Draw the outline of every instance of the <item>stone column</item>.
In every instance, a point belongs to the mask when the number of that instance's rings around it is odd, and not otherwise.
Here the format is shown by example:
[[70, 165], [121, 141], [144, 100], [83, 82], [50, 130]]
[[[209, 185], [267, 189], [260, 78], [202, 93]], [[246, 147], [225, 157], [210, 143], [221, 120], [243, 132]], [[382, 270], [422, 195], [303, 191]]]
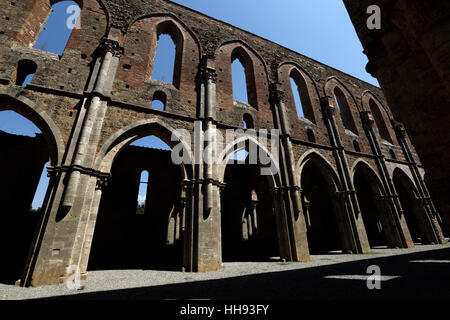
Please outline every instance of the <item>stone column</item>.
[[301, 190], [297, 182], [295, 170], [295, 161], [290, 133], [290, 127], [284, 103], [284, 93], [279, 83], [273, 83], [270, 87], [270, 98], [273, 110], [274, 110], [277, 128], [281, 129], [280, 140], [280, 175], [283, 187], [286, 191], [284, 205], [286, 217], [288, 236], [291, 252], [290, 256], [284, 258], [288, 261], [306, 261], [310, 259], [307, 238], [307, 231], [301, 201]]
[[111, 68], [113, 59], [119, 59], [123, 50], [115, 40], [103, 39], [100, 45], [100, 55], [97, 59], [100, 61], [101, 65], [97, 75], [94, 89], [90, 94], [90, 101], [88, 104], [85, 116], [82, 123], [80, 123], [81, 128], [79, 138], [75, 148], [75, 152], [73, 156], [72, 163], [68, 175], [69, 176], [62, 206], [64, 210], [70, 210], [74, 202], [83, 167], [87, 166], [93, 157], [89, 157], [89, 151], [92, 151], [92, 137], [102, 128], [96, 125], [99, 120], [102, 122], [106, 107], [105, 100], [107, 101], [110, 93], [112, 83], [108, 80], [114, 77], [117, 65]]
[[370, 111], [364, 111], [360, 113], [362, 122], [372, 149], [376, 157], [377, 166], [380, 173], [385, 194], [382, 199], [390, 210], [389, 224], [394, 227], [392, 235], [387, 235], [391, 240], [392, 244], [401, 248], [411, 248], [415, 246], [412, 240], [405, 220], [402, 214], [403, 210], [397, 194], [392, 180], [388, 172], [385, 159], [382, 153], [379, 140], [374, 130], [374, 124], [375, 122]]
[[186, 179], [182, 181], [182, 188], [185, 195], [186, 205], [183, 216], [183, 231], [184, 229], [183, 238], [183, 264], [182, 271], [186, 271], [190, 272], [194, 271], [194, 224], [195, 218], [194, 211], [196, 203], [195, 190], [195, 180], [190, 180]]
[[[295, 261], [292, 257], [292, 252], [291, 243], [289, 239], [288, 215], [286, 205], [285, 206], [286, 200], [285, 192], [284, 188], [275, 188], [273, 195], [273, 202], [275, 209], [276, 225], [279, 242], [280, 258], [289, 261]], [[307, 249], [307, 242], [306, 247]]]
[[408, 162], [418, 193], [418, 198], [423, 208], [423, 210], [426, 216], [424, 220], [424, 225], [426, 232], [427, 241], [431, 243], [438, 243], [442, 244], [445, 243], [445, 239], [438, 221], [439, 215], [435, 208], [425, 183], [420, 173], [417, 165], [412, 154], [411, 149], [406, 139], [406, 131], [402, 123], [396, 122], [395, 127], [399, 143]]
[[321, 102], [323, 111], [324, 119], [326, 123], [338, 171], [342, 190], [339, 190], [343, 193], [345, 202], [345, 221], [347, 226], [347, 230], [346, 234], [351, 244], [351, 251], [355, 253], [360, 253], [369, 252], [370, 248], [358, 202], [351, 178], [349, 166], [336, 121], [336, 109], [332, 103], [333, 97], [327, 97], [322, 97]]
[[194, 215], [192, 235], [192, 256], [190, 260], [192, 261], [192, 271], [214, 271], [222, 268], [221, 237], [220, 186], [217, 175], [216, 154], [217, 150], [216, 141], [216, 86], [217, 74], [214, 68], [214, 57], [205, 56], [202, 60], [199, 70], [198, 77], [198, 84], [200, 100], [199, 121], [196, 125], [196, 135], [195, 148], [200, 149], [195, 151], [196, 155], [194, 187], [195, 196]]
[[116, 40], [103, 38], [97, 51], [97, 58], [89, 87], [77, 120], [71, 141], [67, 148], [65, 164], [53, 170], [61, 173], [61, 180], [53, 202], [53, 205], [44, 234], [40, 235], [42, 239], [39, 252], [31, 264], [32, 274], [26, 281], [32, 285], [52, 284], [65, 282], [76, 273], [85, 272], [101, 194], [101, 190], [97, 186], [98, 179], [106, 175], [93, 169], [94, 161], [109, 97], [120, 57], [123, 51]]
[[87, 269], [92, 242], [100, 203], [102, 194], [102, 192], [106, 187], [110, 178], [110, 175], [105, 174], [103, 175], [98, 175], [97, 179], [94, 196], [89, 212], [88, 223], [87, 221], [86, 227], [85, 236], [82, 247], [82, 252], [79, 265], [79, 270], [83, 279], [84, 279], [88, 276]]

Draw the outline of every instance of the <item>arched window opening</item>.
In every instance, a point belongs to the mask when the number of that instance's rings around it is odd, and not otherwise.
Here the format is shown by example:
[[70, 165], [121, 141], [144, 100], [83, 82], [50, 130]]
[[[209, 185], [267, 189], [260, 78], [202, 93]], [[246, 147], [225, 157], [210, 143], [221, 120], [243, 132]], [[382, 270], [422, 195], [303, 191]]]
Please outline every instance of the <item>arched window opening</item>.
[[374, 101], [373, 99], [370, 99], [369, 105], [374, 119], [379, 131], [381, 138], [391, 143], [392, 143], [392, 139], [389, 133], [389, 131], [383, 116], [379, 107]]
[[30, 83], [34, 75], [37, 70], [37, 66], [36, 63], [30, 60], [22, 60], [18, 62], [16, 77], [16, 81], [15, 84], [18, 85], [25, 87], [28, 83]]
[[140, 215], [145, 214], [145, 210], [147, 203], [148, 184], [149, 180], [149, 174], [147, 170], [145, 170], [141, 172], [139, 185], [139, 190], [138, 194], [137, 203], [136, 214]]
[[154, 93], [152, 103], [152, 109], [154, 109], [164, 111], [166, 106], [167, 98], [165, 93], [161, 91], [158, 91]]
[[163, 111], [165, 110], [165, 106], [164, 102], [160, 101], [162, 100], [156, 99], [152, 101], [152, 109], [160, 110]]
[[344, 93], [337, 87], [335, 87], [334, 92], [335, 96], [335, 100], [340, 113], [344, 128], [353, 132], [353, 133], [357, 133], [356, 125], [355, 125], [351, 111]]
[[253, 63], [250, 57], [246, 51], [243, 48], [239, 47], [233, 51], [231, 56], [232, 70], [232, 79], [233, 99], [250, 105], [257, 109], [256, 86], [255, 88], [254, 72]]
[[291, 75], [290, 80], [291, 86], [294, 97], [295, 107], [296, 105], [297, 114], [299, 118], [305, 118], [301, 99], [300, 94], [300, 88], [297, 84], [293, 77]]
[[316, 143], [316, 140], [313, 130], [309, 129], [307, 129], [306, 134], [307, 132], [308, 141], [311, 142]]
[[298, 118], [302, 118], [307, 119], [315, 124], [315, 118], [312, 106], [307, 84], [303, 76], [297, 68], [293, 68], [290, 73], [290, 83], [297, 112]]
[[52, 6], [52, 10], [46, 24], [45, 25], [40, 34], [38, 39], [34, 45], [34, 48], [60, 55], [62, 55], [72, 32], [74, 28], [78, 27], [79, 17], [81, 10], [80, 6], [75, 1], [59, 1]]
[[246, 77], [245, 69], [243, 65], [239, 59], [235, 59], [232, 63], [232, 71], [233, 93], [233, 97], [235, 101], [243, 102], [248, 104], [249, 103], [247, 87], [246, 82], [247, 82]]
[[176, 46], [172, 38], [169, 34], [159, 34], [158, 37], [157, 47], [155, 57], [152, 75], [152, 79], [167, 83], [174, 84], [174, 71], [176, 55]]
[[154, 52], [154, 56], [151, 79], [171, 84], [177, 88], [180, 88], [180, 77], [182, 56], [184, 43], [183, 36], [178, 26], [171, 21], [165, 21], [157, 25], [156, 34], [156, 51]]
[[353, 142], [354, 150], [357, 152], [361, 152], [360, 146], [358, 142], [355, 140]]
[[244, 114], [243, 119], [243, 123], [244, 129], [252, 129], [254, 128], [254, 124], [252, 116], [248, 114]]

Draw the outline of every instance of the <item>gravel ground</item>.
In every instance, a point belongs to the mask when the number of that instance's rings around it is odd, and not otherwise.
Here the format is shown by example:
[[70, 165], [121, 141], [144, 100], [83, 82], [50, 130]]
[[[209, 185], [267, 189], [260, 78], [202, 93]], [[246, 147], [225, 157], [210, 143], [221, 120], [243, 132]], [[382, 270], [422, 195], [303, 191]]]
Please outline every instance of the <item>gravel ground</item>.
[[[32, 288], [25, 288], [8, 285], [0, 284], [0, 300], [17, 300], [55, 297], [73, 299], [129, 299], [200, 298], [231, 298], [227, 294], [227, 290], [237, 292], [237, 297], [245, 298], [246, 282], [250, 291], [252, 287], [252, 294], [247, 298], [277, 298], [279, 293], [291, 290], [289, 285], [290, 279], [298, 279], [305, 284], [314, 281], [311, 286], [321, 287], [324, 278], [334, 282], [327, 285], [341, 284], [345, 279], [365, 281], [367, 266], [378, 262], [389, 270], [388, 265], [390, 261], [396, 264], [407, 262], [425, 262], [413, 264], [415, 268], [422, 268], [426, 265], [426, 270], [431, 271], [429, 261], [434, 265], [450, 267], [450, 244], [441, 245], [419, 245], [411, 249], [374, 249], [372, 253], [359, 255], [341, 254], [313, 255], [310, 262], [283, 263], [278, 261], [268, 262], [242, 262], [224, 263], [224, 269], [219, 271], [203, 273], [190, 273], [148, 270], [126, 270], [94, 271], [90, 272], [87, 280], [82, 281], [83, 290], [70, 289], [65, 285], [48, 286]], [[255, 292], [254, 286], [263, 285], [271, 286], [271, 291]], [[447, 275], [446, 279], [440, 278], [441, 283], [445, 283], [445, 291], [450, 283]], [[333, 289], [329, 297], [341, 294]], [[313, 296], [321, 297], [320, 292], [314, 291]], [[284, 287], [277, 292], [276, 284]], [[422, 274], [424, 270], [413, 271]], [[389, 281], [389, 276], [381, 280]], [[415, 269], [408, 268], [408, 273]], [[295, 294], [299, 293], [293, 289]]]

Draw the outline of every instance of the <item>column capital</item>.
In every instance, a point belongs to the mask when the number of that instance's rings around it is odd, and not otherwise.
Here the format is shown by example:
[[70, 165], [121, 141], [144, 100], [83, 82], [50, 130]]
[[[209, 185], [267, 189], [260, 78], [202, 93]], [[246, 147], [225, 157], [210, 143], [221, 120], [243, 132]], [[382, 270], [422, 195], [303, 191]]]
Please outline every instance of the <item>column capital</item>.
[[110, 39], [103, 37], [100, 41], [99, 50], [102, 55], [106, 54], [108, 52], [112, 53], [113, 56], [116, 57], [120, 58], [124, 53], [124, 49], [119, 43], [117, 40]]
[[273, 190], [273, 195], [277, 197], [281, 195], [283, 191], [282, 188], [279, 187], [275, 187]]
[[103, 189], [107, 187], [109, 180], [111, 176], [108, 174], [101, 174], [97, 177], [97, 181], [96, 188], [98, 190]]
[[260, 201], [258, 200], [252, 200], [251, 199], [250, 204], [253, 208], [255, 208], [259, 205]]
[[365, 125], [370, 128], [374, 126], [375, 121], [371, 112], [369, 111], [361, 111], [360, 114], [362, 120], [364, 125]]
[[341, 200], [345, 199], [346, 194], [347, 195], [346, 191], [336, 191], [334, 194], [334, 195], [337, 199]]
[[406, 136], [406, 130], [403, 123], [396, 121], [394, 121], [394, 127], [396, 131], [401, 137], [405, 138]]
[[304, 196], [302, 200], [304, 206], [305, 206], [306, 209], [309, 209], [311, 207], [311, 203], [308, 199], [307, 200]]
[[207, 66], [203, 66], [199, 68], [198, 76], [200, 81], [206, 81], [210, 80], [214, 83], [217, 83], [217, 79], [218, 75], [215, 69]]
[[222, 195], [225, 190], [227, 184], [225, 183], [219, 183], [218, 185], [220, 194]]
[[280, 83], [276, 82], [275, 83], [271, 83], [269, 87], [270, 95], [270, 100], [274, 103], [284, 102], [285, 98], [285, 92], [282, 88]]
[[204, 55], [201, 60], [198, 74], [200, 78], [200, 80], [205, 81], [211, 80], [214, 83], [218, 82], [217, 81], [217, 73], [215, 67], [215, 57], [212, 55]]
[[214, 83], [217, 83], [217, 78], [218, 76], [216, 70], [209, 67], [206, 67], [204, 70], [205, 75], [204, 75], [206, 80], [210, 80]]
[[193, 181], [188, 179], [184, 179], [183, 181], [182, 179], [181, 186], [183, 191], [186, 191], [193, 186], [194, 182]]
[[336, 113], [336, 108], [333, 103], [333, 98], [329, 96], [325, 96], [320, 99], [320, 102], [325, 115], [330, 118], [330, 117], [334, 117]]

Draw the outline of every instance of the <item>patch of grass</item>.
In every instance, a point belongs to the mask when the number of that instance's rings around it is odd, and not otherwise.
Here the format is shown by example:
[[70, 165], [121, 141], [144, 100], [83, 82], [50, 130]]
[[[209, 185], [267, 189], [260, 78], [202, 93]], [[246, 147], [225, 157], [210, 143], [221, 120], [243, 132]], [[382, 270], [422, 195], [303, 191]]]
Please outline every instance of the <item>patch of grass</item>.
[[320, 258], [320, 260], [332, 261], [331, 260], [333, 259], [327, 258]]
[[367, 255], [372, 255], [381, 254], [381, 252], [371, 251], [367, 252], [362, 254]]

